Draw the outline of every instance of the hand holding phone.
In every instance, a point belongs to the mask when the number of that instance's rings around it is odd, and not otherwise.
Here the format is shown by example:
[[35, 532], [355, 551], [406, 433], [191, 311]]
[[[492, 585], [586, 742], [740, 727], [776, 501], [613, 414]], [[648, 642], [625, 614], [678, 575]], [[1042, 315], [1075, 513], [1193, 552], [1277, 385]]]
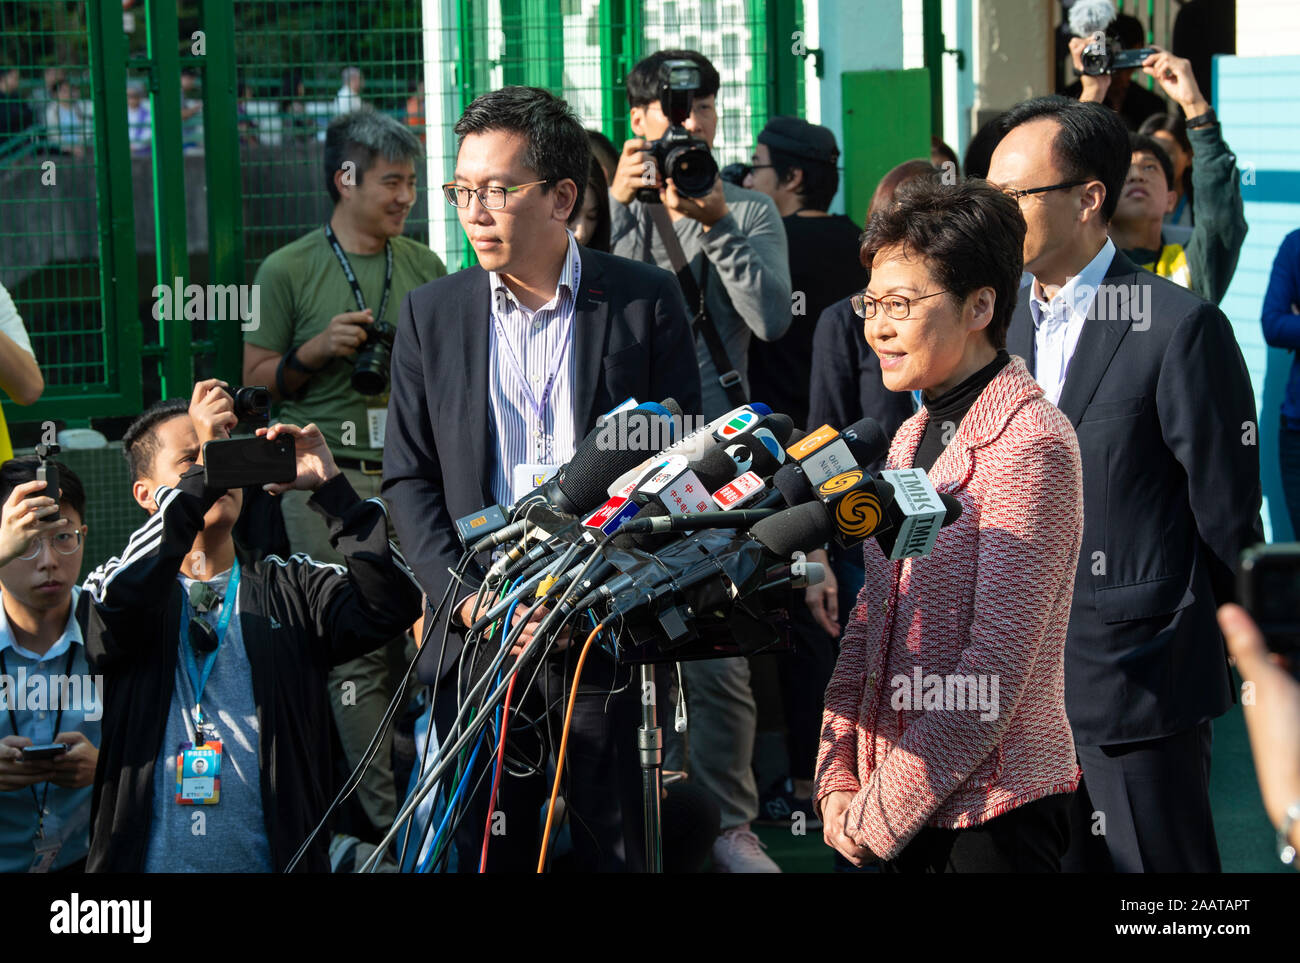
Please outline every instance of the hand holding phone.
[[68, 752], [70, 747], [67, 743], [50, 743], [26, 746], [21, 749], [23, 761], [36, 761], [53, 759]]

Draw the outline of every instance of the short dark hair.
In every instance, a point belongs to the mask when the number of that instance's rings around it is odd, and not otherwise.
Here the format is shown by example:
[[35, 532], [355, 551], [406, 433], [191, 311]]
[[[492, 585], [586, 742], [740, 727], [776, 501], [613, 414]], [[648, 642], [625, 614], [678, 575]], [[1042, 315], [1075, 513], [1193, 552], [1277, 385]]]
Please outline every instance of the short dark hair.
[[946, 161], [952, 163], [954, 175], [960, 176], [961, 172], [960, 162], [954, 150], [937, 135], [932, 135], [930, 148], [931, 162], [937, 168], [942, 169], [942, 164], [933, 162], [936, 155]]
[[1167, 152], [1159, 142], [1152, 137], [1135, 133], [1131, 133], [1130, 138], [1131, 153], [1146, 153], [1152, 155], [1160, 164], [1164, 172], [1168, 189], [1173, 191], [1175, 182], [1173, 164]]
[[1106, 189], [1101, 211], [1103, 220], [1108, 223], [1113, 215], [1129, 168], [1131, 156], [1127, 129], [1117, 113], [1100, 104], [1080, 102], [1060, 95], [1048, 95], [1022, 102], [1009, 109], [999, 121], [1004, 134], [1026, 123], [1041, 118], [1056, 120], [1059, 129], [1052, 143], [1052, 154], [1065, 180], [1097, 179]]
[[592, 152], [604, 170], [607, 169], [612, 170], [617, 168], [621, 156], [621, 152], [608, 137], [598, 130], [588, 129], [587, 132]]
[[367, 105], [335, 118], [327, 127], [324, 152], [324, 171], [327, 190], [333, 202], [339, 202], [340, 193], [334, 181], [334, 175], [350, 160], [355, 166], [357, 186], [361, 184], [365, 173], [372, 167], [378, 156], [391, 163], [409, 162], [418, 168], [423, 152], [419, 140], [409, 129], [390, 116], [378, 112]]
[[[35, 480], [40, 461], [36, 456], [22, 456], [7, 460], [0, 467], [0, 503], [5, 502], [16, 487]], [[74, 471], [62, 462], [50, 458], [50, 463], [58, 468], [60, 495], [60, 501], [68, 504], [84, 522], [86, 517], [86, 496], [83, 484]]]
[[893, 204], [897, 193], [901, 187], [916, 178], [929, 178], [937, 181], [941, 179], [941, 172], [927, 160], [915, 159], [900, 163], [884, 175], [875, 188], [866, 216], [867, 222], [878, 211]]
[[1138, 127], [1138, 132], [1145, 135], [1153, 136], [1158, 132], [1165, 132], [1171, 135], [1180, 146], [1189, 156], [1194, 153], [1186, 130], [1186, 122], [1181, 113], [1176, 111], [1152, 114]]
[[1006, 114], [1003, 113], [985, 122], [972, 137], [967, 147], [962, 167], [966, 177], [977, 178], [986, 178], [989, 170], [992, 155], [1006, 132], [1005, 123]]
[[794, 155], [768, 144], [768, 152], [779, 181], [784, 181], [797, 169], [803, 171], [803, 179], [798, 193], [803, 199], [805, 208], [821, 211], [828, 210], [838, 188], [838, 170], [834, 164]]
[[625, 83], [629, 107], [644, 107], [660, 100], [660, 67], [668, 60], [690, 60], [699, 67], [701, 85], [695, 96], [703, 98], [717, 95], [721, 82], [719, 72], [706, 57], [697, 51], [680, 49], [658, 51], [640, 61], [629, 73]]
[[[596, 225], [593, 233], [586, 245], [589, 249], [609, 253], [611, 246], [612, 217], [608, 200], [608, 185], [603, 167], [593, 151], [589, 163], [589, 177], [587, 189], [596, 193]], [[585, 193], [579, 202], [575, 204], [568, 220], [568, 225], [571, 229], [581, 215], [585, 202]]]
[[564, 100], [541, 88], [520, 86], [507, 86], [478, 97], [469, 105], [454, 126], [458, 152], [467, 135], [499, 130], [522, 134], [528, 142], [523, 162], [547, 183], [541, 185], [546, 192], [563, 179], [573, 180], [577, 188], [577, 205], [581, 204], [585, 194], [591, 151], [588, 135], [571, 106]]
[[985, 331], [992, 346], [999, 349], [1005, 347], [1007, 329], [1016, 303], [1023, 265], [1023, 245], [1027, 227], [1017, 202], [982, 180], [968, 178], [952, 186], [932, 178], [919, 176], [899, 189], [894, 204], [874, 213], [864, 233], [860, 249], [862, 264], [870, 270], [874, 258], [881, 249], [900, 244], [909, 256], [924, 257], [937, 280], [956, 302], [987, 285], [995, 291], [994, 315]]
[[189, 404], [187, 399], [174, 398], [157, 401], [131, 422], [122, 439], [123, 451], [129, 464], [132, 482], [139, 480], [152, 473], [154, 461], [161, 446], [157, 434], [158, 425], [175, 417], [188, 414]]

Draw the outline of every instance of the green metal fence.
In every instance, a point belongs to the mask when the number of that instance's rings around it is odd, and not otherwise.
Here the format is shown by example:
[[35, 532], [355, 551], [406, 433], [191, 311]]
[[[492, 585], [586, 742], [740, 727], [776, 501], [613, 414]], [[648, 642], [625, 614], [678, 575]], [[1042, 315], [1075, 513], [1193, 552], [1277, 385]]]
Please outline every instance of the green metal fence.
[[[30, 118], [14, 130], [0, 129], [0, 280], [14, 295], [48, 384], [43, 399], [26, 410], [4, 402], [18, 448], [27, 440], [19, 422], [79, 423], [131, 415], [157, 396], [186, 394], [196, 375], [239, 379], [242, 341], [238, 322], [156, 297], [162, 289], [250, 283], [265, 255], [324, 222], [330, 209], [322, 169], [324, 127], [333, 116], [360, 101], [399, 118], [424, 138], [429, 153], [418, 202], [407, 222], [407, 233], [431, 244], [453, 270], [473, 262], [455, 218], [435, 191], [454, 165], [453, 123], [474, 96], [511, 82], [543, 86], [569, 99], [585, 123], [620, 143], [630, 134], [623, 78], [640, 57], [663, 47], [698, 48], [714, 62], [723, 77], [716, 151], [721, 164], [749, 158], [755, 135], [772, 113], [801, 110], [802, 92], [797, 58], [781, 55], [802, 16], [798, 0], [445, 0], [427, 4], [379, 0], [0, 0], [0, 79], [16, 68], [17, 87], [0, 86], [0, 107]], [[354, 70], [361, 79], [357, 94], [344, 89]]]

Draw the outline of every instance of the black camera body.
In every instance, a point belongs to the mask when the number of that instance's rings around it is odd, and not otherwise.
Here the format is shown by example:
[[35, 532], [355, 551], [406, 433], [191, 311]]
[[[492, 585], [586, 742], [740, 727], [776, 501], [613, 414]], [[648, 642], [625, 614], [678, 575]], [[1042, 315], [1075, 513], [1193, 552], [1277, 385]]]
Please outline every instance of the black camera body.
[[1122, 70], [1140, 68], [1146, 59], [1157, 51], [1153, 48], [1147, 47], [1135, 49], [1124, 49], [1118, 40], [1102, 34], [1094, 37], [1081, 53], [1082, 72], [1086, 75], [1095, 76], [1110, 74]]
[[390, 373], [391, 353], [396, 333], [394, 326], [382, 321], [376, 321], [364, 327], [366, 338], [356, 355], [351, 381], [352, 388], [362, 395], [371, 396], [381, 395], [388, 390]]
[[268, 387], [262, 386], [227, 388], [227, 393], [232, 397], [234, 404], [234, 412], [240, 424], [263, 426], [269, 424], [271, 397]]
[[[691, 134], [683, 125], [691, 114], [694, 96], [701, 86], [699, 66], [689, 60], [667, 60], [660, 67], [659, 103], [671, 126], [662, 137], [645, 145], [644, 150], [651, 155], [665, 179], [672, 179], [678, 192], [688, 197], [703, 197], [710, 193], [719, 175], [718, 168], [707, 143]], [[637, 200], [654, 203], [659, 201], [658, 188], [649, 186], [637, 190]]]
[[1256, 622], [1270, 650], [1293, 659], [1292, 672], [1300, 672], [1300, 655], [1300, 543], [1282, 543], [1256, 545], [1243, 551], [1236, 584], [1238, 600]]

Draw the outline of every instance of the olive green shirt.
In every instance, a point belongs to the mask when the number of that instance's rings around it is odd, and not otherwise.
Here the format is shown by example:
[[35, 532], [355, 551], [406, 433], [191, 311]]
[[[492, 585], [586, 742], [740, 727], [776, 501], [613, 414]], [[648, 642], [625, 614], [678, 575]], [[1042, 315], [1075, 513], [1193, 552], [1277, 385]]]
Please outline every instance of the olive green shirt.
[[[359, 310], [353, 291], [321, 227], [271, 253], [261, 265], [254, 280], [259, 287], [260, 309], [258, 327], [245, 333], [246, 343], [282, 354], [323, 332], [334, 315]], [[355, 355], [333, 358], [323, 369], [311, 375], [297, 398], [280, 402], [276, 413], [279, 420], [296, 425], [317, 424], [335, 456], [380, 461], [383, 448], [371, 444], [371, 413], [381, 418], [387, 407], [388, 395], [363, 396], [350, 386], [356, 357], [367, 349], [364, 345]], [[424, 245], [403, 235], [392, 239], [393, 265], [391, 288], [382, 320], [395, 327], [406, 295], [413, 289], [448, 272], [439, 257]], [[368, 307], [377, 313], [384, 286], [386, 255], [382, 252], [370, 255], [348, 253], [348, 258]]]

